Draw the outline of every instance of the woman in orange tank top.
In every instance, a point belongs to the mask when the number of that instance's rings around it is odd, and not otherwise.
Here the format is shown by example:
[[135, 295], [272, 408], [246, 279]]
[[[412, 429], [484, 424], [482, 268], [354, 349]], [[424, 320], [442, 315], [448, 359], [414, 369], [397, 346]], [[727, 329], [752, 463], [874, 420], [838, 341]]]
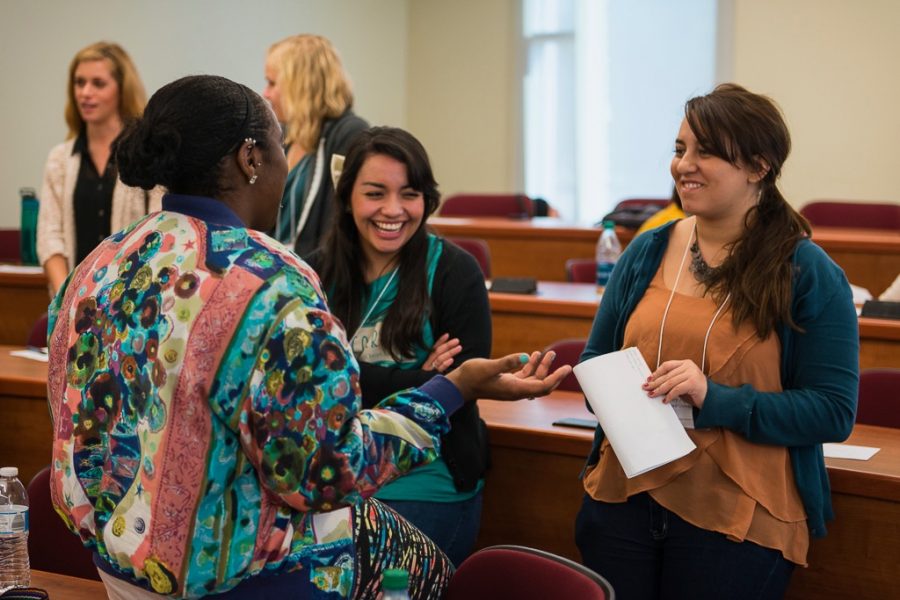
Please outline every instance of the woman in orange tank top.
[[782, 598], [795, 565], [805, 566], [810, 536], [825, 535], [825, 521], [833, 517], [821, 443], [846, 439], [854, 422], [858, 381], [858, 340], [855, 309], [844, 273], [810, 239], [810, 226], [786, 201], [775, 184], [790, 149], [790, 135], [776, 104], [735, 84], [723, 84], [707, 95], [689, 100], [675, 143], [671, 173], [688, 217], [638, 236], [623, 255], [607, 287], [582, 360], [634, 345], [653, 371], [643, 387], [651, 398], [686, 403], [694, 425], [687, 430], [696, 447], [688, 456], [629, 479], [600, 427], [584, 475], [585, 499], [576, 524], [576, 538], [585, 563], [609, 579], [622, 598]]

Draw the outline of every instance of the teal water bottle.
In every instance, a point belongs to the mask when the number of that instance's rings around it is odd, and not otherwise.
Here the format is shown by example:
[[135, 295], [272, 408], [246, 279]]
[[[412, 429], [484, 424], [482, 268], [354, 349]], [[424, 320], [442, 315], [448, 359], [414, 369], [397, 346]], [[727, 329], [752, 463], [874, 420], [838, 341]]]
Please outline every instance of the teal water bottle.
[[39, 202], [36, 196], [34, 188], [24, 187], [19, 190], [21, 199], [20, 254], [22, 264], [27, 265], [39, 265], [37, 254], [36, 247], [37, 224], [39, 207]]

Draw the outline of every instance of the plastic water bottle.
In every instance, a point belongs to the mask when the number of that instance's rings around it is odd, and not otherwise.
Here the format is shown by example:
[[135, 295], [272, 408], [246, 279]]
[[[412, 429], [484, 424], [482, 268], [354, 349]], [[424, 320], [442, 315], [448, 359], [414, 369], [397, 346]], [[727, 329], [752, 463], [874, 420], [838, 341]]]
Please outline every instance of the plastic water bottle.
[[621, 245], [615, 232], [615, 223], [610, 220], [603, 221], [603, 232], [598, 240], [596, 248], [597, 280], [598, 292], [602, 292], [609, 280], [612, 271], [621, 254]]
[[408, 572], [404, 569], [387, 569], [383, 572], [382, 581], [382, 600], [409, 600], [408, 587]]
[[30, 583], [30, 572], [27, 541], [29, 528], [28, 501], [26, 490], [18, 477], [18, 469], [14, 467], [2, 467], [0, 471], [0, 594], [13, 587], [28, 587]]

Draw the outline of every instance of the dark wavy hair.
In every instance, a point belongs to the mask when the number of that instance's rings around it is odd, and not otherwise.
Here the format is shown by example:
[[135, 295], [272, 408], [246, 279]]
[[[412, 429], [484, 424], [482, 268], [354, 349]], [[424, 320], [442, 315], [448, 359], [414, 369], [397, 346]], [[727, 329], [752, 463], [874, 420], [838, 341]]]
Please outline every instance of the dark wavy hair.
[[710, 153], [734, 165], [765, 173], [760, 183], [760, 197], [758, 203], [745, 214], [743, 235], [729, 246], [729, 255], [709, 282], [708, 289], [719, 304], [730, 293], [734, 325], [747, 321], [752, 322], [760, 338], [766, 338], [777, 325], [784, 323], [797, 328], [791, 316], [792, 278], [792, 257], [798, 242], [812, 233], [808, 222], [788, 204], [776, 184], [791, 147], [789, 131], [777, 105], [768, 97], [750, 92], [736, 83], [719, 84], [710, 94], [693, 98], [685, 104], [685, 117], [700, 146]]
[[349, 333], [359, 328], [366, 284], [364, 276], [366, 260], [351, 209], [351, 194], [359, 172], [367, 158], [374, 155], [386, 155], [406, 165], [409, 187], [423, 194], [425, 209], [421, 225], [399, 252], [397, 301], [390, 306], [382, 326], [381, 337], [382, 346], [396, 359], [412, 356], [416, 347], [424, 347], [422, 332], [424, 321], [431, 313], [431, 303], [427, 288], [426, 265], [428, 242], [425, 221], [438, 208], [440, 197], [426, 150], [416, 138], [404, 130], [390, 127], [375, 127], [356, 134], [351, 144], [335, 192], [336, 205], [331, 226], [323, 241], [319, 272], [326, 289], [330, 294], [329, 302], [331, 310], [342, 320]]
[[261, 149], [266, 150], [268, 143], [268, 134], [273, 118], [265, 101], [248, 87], [219, 76], [201, 75], [181, 78], [160, 88], [150, 99], [141, 118], [128, 124], [112, 147], [121, 180], [128, 185], [150, 189], [160, 184], [175, 193], [218, 197], [224, 190], [220, 178], [221, 160], [236, 150], [246, 137], [253, 138]]

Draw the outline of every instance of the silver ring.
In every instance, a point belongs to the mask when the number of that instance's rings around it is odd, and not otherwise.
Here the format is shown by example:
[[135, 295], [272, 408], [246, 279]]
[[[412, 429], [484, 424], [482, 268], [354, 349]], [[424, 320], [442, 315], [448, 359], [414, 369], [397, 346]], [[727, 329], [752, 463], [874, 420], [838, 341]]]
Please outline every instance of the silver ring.
[[431, 366], [432, 370], [437, 370], [437, 366], [436, 361], [432, 361]]

